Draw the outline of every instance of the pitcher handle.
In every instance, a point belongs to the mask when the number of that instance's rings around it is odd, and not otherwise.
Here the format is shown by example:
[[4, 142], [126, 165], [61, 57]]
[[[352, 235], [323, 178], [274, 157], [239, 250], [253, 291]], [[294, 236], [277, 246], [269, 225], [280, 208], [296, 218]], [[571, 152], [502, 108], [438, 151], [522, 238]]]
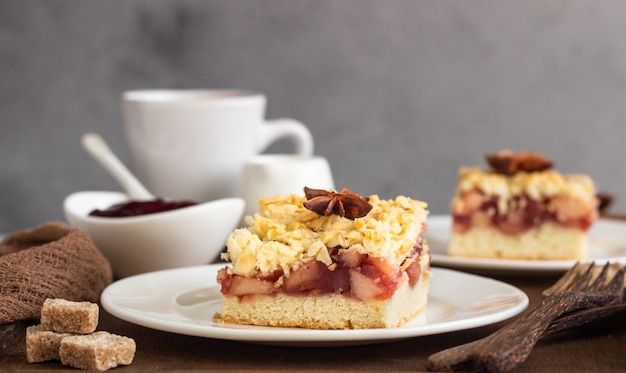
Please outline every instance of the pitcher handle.
[[307, 127], [302, 123], [296, 120], [288, 118], [267, 120], [263, 126], [261, 131], [259, 145], [257, 152], [261, 152], [278, 139], [289, 138], [294, 142], [297, 155], [308, 156], [312, 156], [314, 151], [314, 145], [311, 133]]

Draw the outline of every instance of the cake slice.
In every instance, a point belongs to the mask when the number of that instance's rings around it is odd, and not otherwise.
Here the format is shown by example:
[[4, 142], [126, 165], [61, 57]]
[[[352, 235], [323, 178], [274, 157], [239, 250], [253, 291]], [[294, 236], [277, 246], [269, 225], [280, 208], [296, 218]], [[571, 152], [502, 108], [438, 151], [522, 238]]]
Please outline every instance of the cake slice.
[[397, 327], [420, 313], [426, 307], [430, 273], [430, 252], [426, 242], [420, 237], [427, 229], [425, 203], [402, 196], [392, 200], [382, 200], [376, 195], [365, 198], [348, 189], [338, 192], [305, 188], [305, 195], [281, 195], [259, 200], [260, 213], [245, 218], [249, 227], [235, 230], [227, 239], [227, 252], [222, 256], [233, 263], [219, 271], [218, 279], [224, 299], [222, 310], [215, 318], [227, 323], [319, 329], [352, 329]]
[[581, 174], [564, 175], [553, 169], [553, 163], [542, 155], [529, 152], [515, 153], [506, 150], [486, 156], [491, 170], [476, 168], [460, 168], [459, 179], [451, 205], [453, 222], [448, 254], [452, 256], [534, 260], [579, 260], [587, 257], [587, 232], [597, 218], [598, 203], [594, 183], [589, 176]]

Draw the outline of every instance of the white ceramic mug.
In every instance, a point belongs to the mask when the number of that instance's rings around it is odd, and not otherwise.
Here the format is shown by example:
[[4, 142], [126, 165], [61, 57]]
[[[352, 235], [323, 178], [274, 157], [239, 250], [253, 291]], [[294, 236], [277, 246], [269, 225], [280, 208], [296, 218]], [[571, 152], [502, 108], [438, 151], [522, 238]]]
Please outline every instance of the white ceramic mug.
[[304, 124], [292, 119], [265, 120], [266, 97], [261, 93], [239, 90], [141, 90], [125, 92], [122, 96], [125, 132], [131, 169], [153, 194], [165, 198], [194, 200], [200, 202], [234, 196], [236, 180], [246, 159], [261, 152], [278, 139], [288, 138], [294, 141], [298, 155], [309, 156], [313, 154], [313, 140], [310, 132]]
[[236, 196], [244, 199], [246, 203], [244, 211], [244, 217], [258, 212], [258, 200], [263, 198], [270, 197], [280, 194], [304, 194], [304, 186], [316, 189], [334, 189], [334, 183], [331, 168], [326, 158], [319, 156], [305, 156], [278, 154], [261, 154], [250, 158], [244, 163], [236, 190]]

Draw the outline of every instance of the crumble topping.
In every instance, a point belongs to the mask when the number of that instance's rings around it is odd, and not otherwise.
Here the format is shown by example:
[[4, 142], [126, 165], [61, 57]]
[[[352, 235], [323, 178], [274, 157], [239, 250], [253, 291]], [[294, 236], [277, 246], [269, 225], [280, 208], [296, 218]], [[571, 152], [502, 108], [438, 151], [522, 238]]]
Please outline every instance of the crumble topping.
[[269, 274], [276, 270], [282, 270], [286, 273], [296, 268], [302, 263], [313, 258], [329, 266], [332, 262], [329, 251], [338, 246], [377, 258], [384, 258], [393, 265], [400, 266], [406, 257], [413, 249], [416, 238], [426, 229], [427, 203], [401, 196], [393, 200], [381, 200], [376, 194], [369, 197], [372, 209], [366, 216], [352, 220], [338, 215], [323, 216], [307, 209], [302, 205], [306, 200], [306, 196], [292, 195], [279, 195], [259, 200], [260, 213], [244, 218], [249, 227], [235, 230], [227, 240], [228, 253], [222, 254], [222, 258], [232, 262], [232, 273], [244, 276], [254, 276], [258, 274]]
[[[525, 172], [519, 172], [513, 175], [506, 175], [485, 171], [477, 167], [461, 168], [459, 172], [459, 182], [456, 194], [461, 195], [472, 190], [479, 190], [485, 194], [498, 196], [498, 210], [505, 213], [508, 208], [508, 202], [511, 198], [525, 194], [534, 199], [539, 201], [545, 198], [553, 197], [558, 195], [578, 199], [587, 200], [595, 197], [595, 185], [589, 176], [582, 174], [565, 175], [553, 170], [529, 173]], [[464, 207], [458, 204], [464, 203], [462, 199], [457, 198], [454, 203], [453, 210], [458, 211]]]

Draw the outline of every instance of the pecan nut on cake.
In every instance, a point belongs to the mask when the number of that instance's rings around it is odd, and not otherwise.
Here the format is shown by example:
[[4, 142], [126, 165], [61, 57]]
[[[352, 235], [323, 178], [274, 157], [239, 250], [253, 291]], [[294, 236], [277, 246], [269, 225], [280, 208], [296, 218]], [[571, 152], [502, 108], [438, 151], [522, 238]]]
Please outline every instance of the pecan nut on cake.
[[397, 327], [423, 311], [426, 305], [430, 273], [430, 252], [425, 240], [420, 237], [426, 230], [426, 203], [401, 196], [393, 200], [382, 200], [376, 195], [365, 198], [348, 189], [338, 192], [305, 188], [305, 195], [281, 195], [259, 200], [260, 213], [245, 217], [248, 227], [235, 230], [227, 239], [227, 252], [222, 256], [233, 264], [220, 270], [217, 277], [224, 299], [222, 310], [214, 318], [226, 323], [318, 329], [352, 329]]
[[554, 170], [552, 161], [542, 155], [525, 151], [517, 153], [507, 150], [485, 156], [491, 170], [483, 170], [479, 168], [461, 168], [452, 207], [453, 224], [448, 254], [452, 256], [536, 260], [583, 260], [587, 254], [587, 232], [597, 218], [598, 203], [594, 183], [589, 176], [581, 174], [564, 175]]

